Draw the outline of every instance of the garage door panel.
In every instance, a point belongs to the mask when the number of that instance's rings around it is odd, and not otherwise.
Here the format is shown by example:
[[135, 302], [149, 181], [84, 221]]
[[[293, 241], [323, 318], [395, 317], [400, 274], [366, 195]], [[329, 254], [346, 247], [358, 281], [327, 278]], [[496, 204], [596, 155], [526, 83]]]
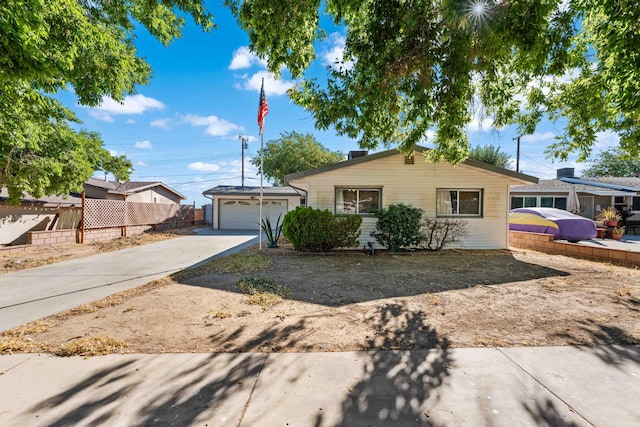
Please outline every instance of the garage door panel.
[[[259, 201], [255, 200], [237, 199], [221, 199], [219, 202], [219, 229], [236, 229], [259, 230], [259, 224], [260, 208]], [[263, 218], [270, 218], [273, 226], [281, 214], [281, 220], [288, 211], [287, 200], [263, 200]]]

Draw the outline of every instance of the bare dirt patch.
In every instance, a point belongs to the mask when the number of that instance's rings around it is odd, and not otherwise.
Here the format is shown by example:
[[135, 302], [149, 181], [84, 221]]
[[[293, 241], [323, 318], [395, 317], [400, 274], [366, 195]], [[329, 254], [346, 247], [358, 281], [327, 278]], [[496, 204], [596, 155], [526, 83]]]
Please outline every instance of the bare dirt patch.
[[[70, 342], [93, 337], [108, 337], [123, 345], [117, 351], [132, 353], [195, 352], [271, 352], [338, 351], [384, 349], [422, 349], [448, 347], [640, 344], [640, 270], [530, 251], [446, 251], [439, 253], [396, 254], [379, 252], [372, 257], [361, 253], [297, 254], [287, 247], [259, 252], [253, 248], [194, 270], [186, 270], [173, 276], [57, 316], [6, 333], [0, 340], [0, 351], [47, 351], [55, 353]], [[248, 288], [267, 293], [255, 298]], [[282, 294], [274, 298], [276, 288]]]

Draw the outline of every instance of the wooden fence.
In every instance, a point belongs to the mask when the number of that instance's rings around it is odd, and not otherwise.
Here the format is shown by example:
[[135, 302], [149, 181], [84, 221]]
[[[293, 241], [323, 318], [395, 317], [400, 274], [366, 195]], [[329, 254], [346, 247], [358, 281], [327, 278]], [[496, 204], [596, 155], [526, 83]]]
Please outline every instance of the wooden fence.
[[149, 229], [158, 230], [183, 227], [200, 223], [204, 220], [202, 209], [196, 209], [195, 205], [186, 205], [154, 203], [131, 202], [116, 200], [92, 199], [83, 199], [83, 215], [80, 227], [80, 243], [84, 243], [88, 233], [93, 234], [93, 240], [125, 236], [131, 231], [133, 232], [128, 234], [139, 234]]

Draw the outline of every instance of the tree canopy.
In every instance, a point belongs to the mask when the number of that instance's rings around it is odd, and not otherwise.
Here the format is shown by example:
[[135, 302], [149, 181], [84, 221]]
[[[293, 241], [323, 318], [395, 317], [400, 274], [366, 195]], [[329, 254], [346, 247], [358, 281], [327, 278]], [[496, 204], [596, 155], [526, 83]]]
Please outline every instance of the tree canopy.
[[500, 151], [500, 148], [492, 145], [486, 145], [482, 146], [473, 147], [469, 152], [469, 158], [499, 167], [507, 169], [511, 169], [509, 155]]
[[640, 158], [633, 158], [620, 152], [618, 148], [612, 148], [605, 151], [600, 152], [587, 162], [591, 165], [582, 172], [582, 176], [593, 177], [633, 177], [640, 174]]
[[51, 194], [63, 195], [80, 188], [95, 170], [102, 169], [114, 173], [118, 179], [127, 179], [133, 167], [127, 158], [111, 156], [96, 133], [75, 129], [79, 119], [52, 96], [58, 91], [72, 88], [82, 105], [98, 106], [106, 96], [121, 102], [127, 94], [134, 93], [137, 86], [148, 82], [151, 71], [149, 65], [139, 56], [134, 44], [136, 23], [140, 23], [165, 46], [180, 34], [187, 14], [206, 31], [212, 26], [212, 16], [204, 9], [204, 0], [165, 0], [161, 2], [140, 0], [26, 0], [0, 3], [0, 186], [7, 186], [11, 203], [18, 203], [24, 192], [36, 197]]
[[260, 156], [264, 154], [263, 163], [263, 170], [264, 176], [280, 185], [284, 184], [285, 175], [302, 171], [345, 160], [345, 155], [340, 152], [333, 152], [326, 148], [310, 134], [303, 135], [294, 131], [281, 133], [280, 138], [268, 141], [265, 146], [251, 162], [254, 166], [259, 168], [261, 161]]
[[[640, 9], [633, 0], [528, 0], [514, 1], [492, 0], [461, 1], [457, 0], [318, 0], [301, 2], [297, 0], [225, 0], [242, 26], [248, 33], [252, 49], [267, 61], [269, 70], [277, 74], [284, 65], [302, 82], [289, 93], [294, 102], [310, 110], [321, 130], [334, 125], [339, 133], [357, 139], [363, 149], [372, 149], [382, 145], [396, 144], [408, 152], [417, 144], [426, 140], [427, 132], [435, 130], [435, 148], [429, 154], [432, 160], [444, 159], [457, 163], [468, 157], [469, 143], [465, 128], [477, 115], [490, 117], [497, 127], [515, 123], [521, 135], [533, 133], [541, 119], [546, 118], [564, 125], [564, 131], [547, 150], [549, 156], [563, 160], [576, 151], [580, 160], [587, 160], [599, 132], [611, 129], [619, 134], [621, 149], [636, 156], [640, 150], [640, 56], [636, 54], [640, 45]], [[323, 12], [345, 27], [346, 37], [343, 62], [329, 68], [326, 84], [304, 76], [315, 55], [316, 42], [327, 36], [319, 23]]]

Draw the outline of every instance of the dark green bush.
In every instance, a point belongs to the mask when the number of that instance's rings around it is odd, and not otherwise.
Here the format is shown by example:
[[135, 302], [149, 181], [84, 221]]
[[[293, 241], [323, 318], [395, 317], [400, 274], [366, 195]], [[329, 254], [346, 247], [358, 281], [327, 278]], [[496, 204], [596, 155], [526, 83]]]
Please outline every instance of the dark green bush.
[[422, 227], [421, 221], [424, 210], [404, 204], [394, 204], [385, 209], [381, 209], [375, 213], [378, 219], [375, 231], [371, 232], [371, 236], [375, 238], [377, 242], [392, 251], [398, 251], [419, 245], [424, 240], [425, 236], [421, 229]]
[[287, 213], [283, 219], [282, 230], [283, 235], [291, 242], [295, 250], [306, 251], [329, 251], [335, 248], [344, 247], [354, 247], [359, 245], [360, 226], [363, 219], [358, 215], [335, 215], [327, 210], [321, 210], [308, 207], [297, 207], [296, 209]]

